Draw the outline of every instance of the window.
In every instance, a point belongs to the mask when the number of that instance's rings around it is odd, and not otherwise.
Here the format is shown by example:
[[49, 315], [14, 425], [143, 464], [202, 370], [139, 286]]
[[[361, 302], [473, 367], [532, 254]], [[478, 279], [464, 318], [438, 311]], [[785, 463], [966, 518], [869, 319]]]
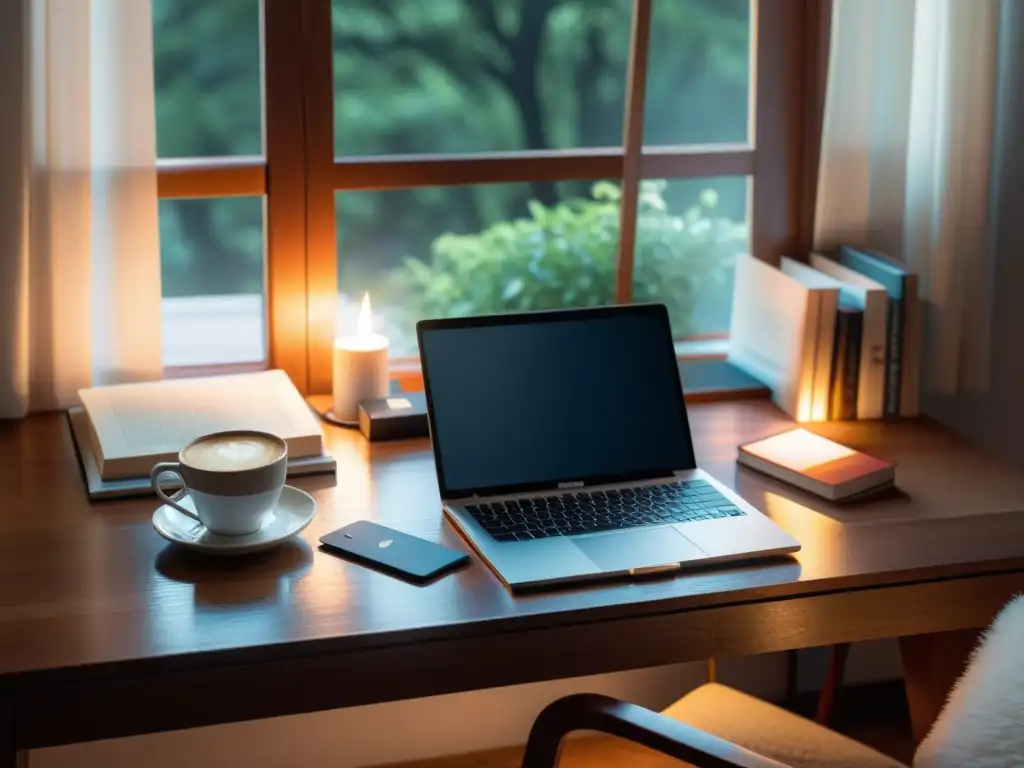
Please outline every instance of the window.
[[[729, 327], [732, 255], [745, 249], [772, 260], [799, 242], [805, 42], [804, 0], [302, 0], [153, 0], [162, 227], [166, 365], [267, 364], [286, 369], [302, 390], [330, 390], [330, 342], [367, 291], [396, 360], [415, 357], [414, 321], [422, 317], [636, 301], [665, 301], [678, 338], [723, 336]], [[203, 343], [181, 344], [179, 329], [184, 322]]]

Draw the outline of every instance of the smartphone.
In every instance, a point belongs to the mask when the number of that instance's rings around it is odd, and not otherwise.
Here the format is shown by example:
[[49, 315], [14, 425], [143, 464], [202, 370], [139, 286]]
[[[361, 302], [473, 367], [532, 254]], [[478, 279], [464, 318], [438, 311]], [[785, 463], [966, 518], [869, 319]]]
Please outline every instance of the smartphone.
[[424, 583], [446, 572], [469, 562], [469, 558], [466, 554], [414, 536], [368, 521], [358, 521], [320, 537], [321, 544], [331, 552], [416, 583]]

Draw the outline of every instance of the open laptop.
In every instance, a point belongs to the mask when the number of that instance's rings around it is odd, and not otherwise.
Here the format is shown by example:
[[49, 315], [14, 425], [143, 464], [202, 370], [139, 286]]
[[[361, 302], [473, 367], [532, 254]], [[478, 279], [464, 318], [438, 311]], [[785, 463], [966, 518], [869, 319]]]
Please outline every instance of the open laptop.
[[641, 575], [711, 563], [795, 552], [801, 545], [744, 500], [696, 466], [667, 310], [663, 305], [635, 305], [419, 322], [417, 328], [437, 475], [444, 508], [449, 519], [509, 587], [515, 589], [625, 575]]

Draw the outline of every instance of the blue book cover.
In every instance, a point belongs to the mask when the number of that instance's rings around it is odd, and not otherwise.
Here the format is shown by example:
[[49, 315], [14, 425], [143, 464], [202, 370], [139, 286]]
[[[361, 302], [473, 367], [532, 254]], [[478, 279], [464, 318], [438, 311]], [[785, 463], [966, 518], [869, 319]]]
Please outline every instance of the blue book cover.
[[901, 264], [881, 254], [841, 245], [838, 255], [839, 263], [868, 277], [884, 286], [889, 294], [889, 308], [887, 320], [887, 336], [885, 390], [885, 416], [900, 416], [900, 407], [904, 329], [905, 321], [905, 301], [907, 290], [906, 282], [909, 273]]

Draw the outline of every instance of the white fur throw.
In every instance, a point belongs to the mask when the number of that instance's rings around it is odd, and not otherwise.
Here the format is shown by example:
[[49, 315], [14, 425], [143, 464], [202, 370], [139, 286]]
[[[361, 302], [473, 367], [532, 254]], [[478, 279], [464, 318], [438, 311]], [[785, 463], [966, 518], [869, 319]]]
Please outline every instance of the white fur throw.
[[1019, 596], [1010, 602], [1001, 612], [974, 653], [970, 665], [951, 691], [947, 704], [915, 756], [914, 768], [1005, 768], [1011, 766], [1024, 766], [1024, 596]]

